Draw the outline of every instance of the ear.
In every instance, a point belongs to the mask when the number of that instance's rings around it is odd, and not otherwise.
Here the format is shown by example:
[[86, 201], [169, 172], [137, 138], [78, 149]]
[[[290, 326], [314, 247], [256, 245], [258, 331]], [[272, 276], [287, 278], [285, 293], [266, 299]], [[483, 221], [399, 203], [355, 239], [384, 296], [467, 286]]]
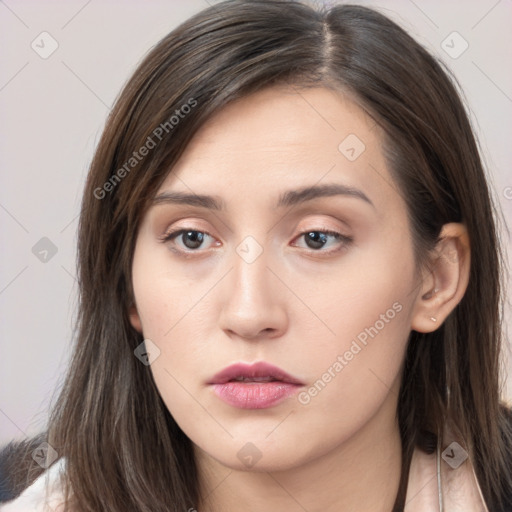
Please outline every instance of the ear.
[[419, 292], [414, 306], [411, 328], [416, 331], [425, 333], [435, 331], [455, 308], [462, 298], [467, 288], [470, 270], [470, 246], [469, 237], [465, 225], [460, 223], [451, 223], [443, 225], [440, 235], [440, 240], [434, 249], [433, 256], [428, 268], [423, 271], [423, 277]]
[[131, 324], [137, 332], [138, 331], [141, 335], [142, 333], [142, 325], [141, 320], [136, 307], [134, 303], [130, 308], [129, 311], [129, 319]]

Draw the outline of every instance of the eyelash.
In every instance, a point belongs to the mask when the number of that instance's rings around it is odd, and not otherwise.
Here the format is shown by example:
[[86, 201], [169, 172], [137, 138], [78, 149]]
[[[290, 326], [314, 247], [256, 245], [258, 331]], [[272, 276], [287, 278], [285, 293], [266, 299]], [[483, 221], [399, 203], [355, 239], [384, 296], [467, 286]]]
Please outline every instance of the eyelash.
[[[317, 250], [313, 249], [306, 250], [309, 253], [317, 253], [332, 254], [338, 252], [344, 248], [350, 246], [353, 241], [352, 237], [344, 235], [341, 233], [327, 229], [320, 228], [318, 229], [311, 229], [301, 232], [294, 240], [298, 239], [310, 233], [320, 233], [329, 236], [331, 236], [340, 241], [341, 246], [336, 249], [323, 252], [322, 247]], [[163, 243], [172, 242], [181, 235], [189, 232], [200, 233], [208, 236], [214, 238], [211, 234], [206, 231], [189, 228], [181, 228], [164, 234], [159, 240]], [[199, 249], [195, 250], [190, 249], [186, 250], [173, 248], [172, 250], [184, 256], [191, 255], [195, 253], [200, 252]]]

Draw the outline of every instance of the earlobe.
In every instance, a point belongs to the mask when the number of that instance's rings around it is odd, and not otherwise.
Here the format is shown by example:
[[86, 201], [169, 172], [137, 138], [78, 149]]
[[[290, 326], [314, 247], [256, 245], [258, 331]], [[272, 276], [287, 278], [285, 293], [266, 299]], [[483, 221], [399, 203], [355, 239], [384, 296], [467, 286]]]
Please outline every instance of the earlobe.
[[142, 334], [142, 326], [139, 314], [138, 313], [136, 306], [134, 304], [130, 307], [129, 312], [129, 316], [130, 322], [132, 326], [136, 330], [141, 334]]
[[470, 266], [470, 245], [466, 227], [460, 223], [450, 223], [444, 225], [440, 235], [440, 239], [434, 250], [432, 260], [422, 282], [416, 301], [411, 325], [411, 329], [421, 332], [431, 332], [437, 329], [454, 309], [463, 297], [468, 285]]

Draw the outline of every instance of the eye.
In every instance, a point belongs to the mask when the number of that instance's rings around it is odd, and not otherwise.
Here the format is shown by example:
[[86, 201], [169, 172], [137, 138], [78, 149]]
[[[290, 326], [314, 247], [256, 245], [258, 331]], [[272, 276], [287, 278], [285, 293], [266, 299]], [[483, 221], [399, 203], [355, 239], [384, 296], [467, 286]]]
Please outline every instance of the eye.
[[[314, 252], [332, 253], [342, 249], [348, 246], [352, 243], [353, 239], [350, 237], [338, 232], [330, 230], [319, 229], [317, 230], [309, 230], [301, 233], [297, 239], [304, 237], [307, 247], [311, 249]], [[329, 247], [331, 245], [337, 246], [337, 248], [329, 250], [320, 250], [325, 247]], [[329, 244], [329, 240], [331, 240], [332, 244]]]
[[179, 246], [181, 245], [177, 242], [182, 242], [181, 248], [178, 248], [178, 252], [196, 252], [208, 238], [214, 238], [206, 232], [187, 228], [183, 228], [165, 234], [161, 241], [164, 242], [171, 242]]
[[[307, 247], [313, 252], [332, 253], [342, 249], [350, 245], [354, 239], [335, 231], [323, 229], [309, 230], [301, 233], [295, 240], [304, 237]], [[209, 233], [191, 228], [182, 228], [165, 234], [161, 239], [162, 243], [167, 243], [171, 242], [177, 248], [172, 248], [174, 251], [183, 253], [200, 252], [199, 250], [208, 239], [214, 239]], [[325, 250], [321, 250], [325, 247], [329, 247], [335, 245], [335, 249]], [[333, 243], [329, 244], [330, 240]]]

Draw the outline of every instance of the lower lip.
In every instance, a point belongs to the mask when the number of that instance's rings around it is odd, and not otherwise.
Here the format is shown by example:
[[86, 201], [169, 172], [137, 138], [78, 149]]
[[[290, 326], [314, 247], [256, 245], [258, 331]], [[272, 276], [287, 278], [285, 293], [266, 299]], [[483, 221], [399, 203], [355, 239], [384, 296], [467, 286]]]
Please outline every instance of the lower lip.
[[215, 394], [221, 399], [232, 406], [243, 409], [264, 409], [276, 405], [286, 398], [295, 394], [300, 386], [293, 384], [279, 381], [265, 382], [240, 382], [233, 381], [222, 384], [213, 384]]

